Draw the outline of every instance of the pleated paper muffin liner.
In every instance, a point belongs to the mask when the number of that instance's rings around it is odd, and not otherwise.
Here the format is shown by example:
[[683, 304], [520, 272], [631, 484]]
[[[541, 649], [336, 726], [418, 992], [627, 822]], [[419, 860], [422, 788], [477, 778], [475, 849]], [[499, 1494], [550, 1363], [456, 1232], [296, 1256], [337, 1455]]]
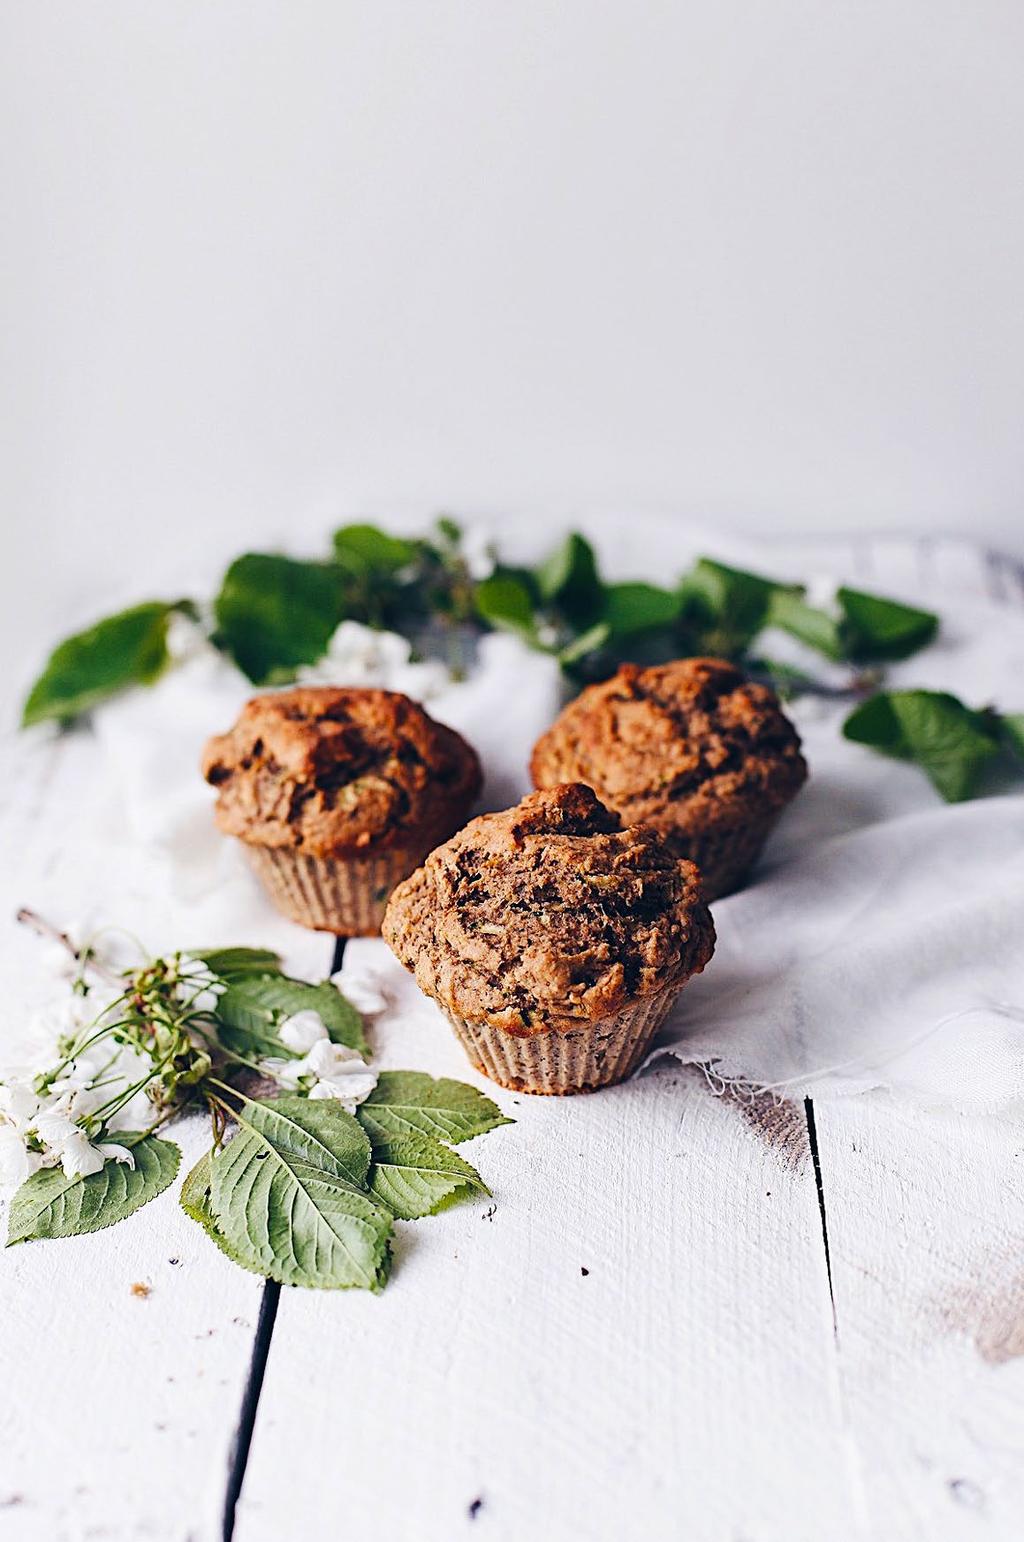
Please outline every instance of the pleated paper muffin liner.
[[421, 845], [389, 848], [376, 855], [317, 858], [293, 850], [246, 845], [247, 858], [279, 912], [302, 926], [343, 936], [374, 936], [378, 934], [391, 890], [417, 867], [426, 853]]
[[705, 829], [681, 831], [677, 838], [670, 829], [666, 833], [676, 849], [696, 864], [700, 871], [704, 898], [707, 903], [732, 893], [742, 882], [759, 857], [766, 841], [778, 818], [777, 811], [760, 817], [749, 819], [742, 824], [732, 827], [709, 824]]
[[484, 1022], [468, 1020], [445, 1008], [445, 1013], [474, 1067], [508, 1089], [533, 1094], [563, 1095], [598, 1089], [624, 1080], [638, 1065], [685, 982], [679, 982], [653, 995], [636, 1000], [614, 1014], [564, 1032], [554, 1029], [528, 1036], [518, 1036]]

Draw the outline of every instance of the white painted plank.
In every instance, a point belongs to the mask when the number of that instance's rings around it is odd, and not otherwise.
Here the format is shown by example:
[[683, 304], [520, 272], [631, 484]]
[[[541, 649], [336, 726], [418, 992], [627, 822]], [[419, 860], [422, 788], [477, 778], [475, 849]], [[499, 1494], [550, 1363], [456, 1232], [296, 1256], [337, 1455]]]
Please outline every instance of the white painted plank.
[[[4, 1325], [0, 1340], [0, 1503], [4, 1534], [29, 1542], [90, 1537], [210, 1542], [219, 1535], [229, 1453], [249, 1364], [262, 1283], [231, 1265], [179, 1209], [177, 1186], [116, 1228], [77, 1239], [20, 1245], [0, 1258]], [[3, 975], [5, 1035], [16, 1032], [18, 1014], [54, 996], [37, 940], [13, 922], [17, 905], [27, 902], [62, 923], [83, 914], [129, 925], [155, 947], [194, 942], [190, 912], [157, 886], [143, 851], [122, 846], [100, 817], [99, 755], [87, 734], [6, 749], [0, 815], [0, 967]], [[268, 911], [264, 935], [233, 940], [287, 944], [294, 965], [323, 974], [329, 961], [329, 942], [275, 921]], [[209, 1127], [198, 1117], [169, 1132], [183, 1147], [183, 1173], [209, 1145]], [[149, 1288], [149, 1295], [132, 1294], [135, 1284]]]
[[964, 1542], [981, 1534], [995, 1542], [1016, 1542], [1024, 1509], [1024, 1157], [1019, 1122], [897, 1107], [874, 1095], [816, 1107], [844, 1399], [873, 1536], [932, 1542]]
[[[700, 1074], [667, 1062], [618, 1089], [564, 1100], [494, 1094], [518, 1122], [462, 1148], [493, 1186], [494, 1209], [479, 1201], [400, 1229], [395, 1276], [381, 1297], [286, 1292], [282, 1296], [238, 1519], [238, 1542], [266, 1542], [301, 1530], [313, 1539], [345, 1533], [442, 1542], [458, 1537], [576, 1539], [756, 1537], [761, 1542], [843, 1537], [850, 1504], [834, 1373], [834, 1344], [816, 1193], [801, 1109], [748, 1108], [713, 1097]], [[491, 1085], [471, 1071], [445, 1025], [397, 1012], [381, 1033], [383, 1058]], [[352, 956], [385, 960], [383, 943], [359, 943]]]
[[[858, 1459], [865, 1506], [874, 1535], [953, 1542], [983, 1534], [1008, 1541], [1019, 1536], [1024, 1488], [1024, 1164], [1019, 1122], [918, 1109], [876, 1097], [815, 1104], [836, 1313], [844, 1402]], [[983, 554], [963, 541], [936, 541], [918, 576], [955, 593], [1013, 599]], [[893, 544], [879, 541], [872, 550], [874, 574], [888, 573]]]

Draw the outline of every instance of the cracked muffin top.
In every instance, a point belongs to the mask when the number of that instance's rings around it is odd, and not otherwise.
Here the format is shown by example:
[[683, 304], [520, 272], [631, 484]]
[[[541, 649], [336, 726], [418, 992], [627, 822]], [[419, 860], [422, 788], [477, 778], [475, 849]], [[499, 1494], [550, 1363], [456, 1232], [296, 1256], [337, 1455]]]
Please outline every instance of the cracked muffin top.
[[425, 864], [395, 889], [385, 916], [382, 935], [425, 992], [460, 1016], [526, 1036], [555, 1028], [568, 1030], [614, 1013], [635, 999], [679, 983], [704, 968], [714, 949], [714, 929], [693, 864], [675, 857], [658, 832], [641, 824], [626, 829], [586, 785], [568, 784], [532, 794], [511, 810], [479, 816], [427, 857]]
[[231, 731], [208, 741], [201, 764], [204, 777], [218, 790], [215, 818], [221, 830], [255, 846], [295, 848], [317, 858], [398, 845], [433, 832], [441, 840], [463, 821], [481, 787], [481, 771], [475, 751], [457, 733], [433, 720], [419, 704], [400, 694], [377, 689], [300, 687], [257, 696], [246, 704]]
[[646, 668], [625, 664], [608, 680], [584, 689], [536, 744], [530, 763], [535, 787], [552, 786], [571, 778], [586, 783], [627, 821], [650, 821], [685, 855], [689, 849], [688, 837], [715, 827], [725, 829], [773, 816], [796, 794], [808, 775], [798, 736], [770, 687], [748, 681], [732, 663], [712, 658], [692, 658]]

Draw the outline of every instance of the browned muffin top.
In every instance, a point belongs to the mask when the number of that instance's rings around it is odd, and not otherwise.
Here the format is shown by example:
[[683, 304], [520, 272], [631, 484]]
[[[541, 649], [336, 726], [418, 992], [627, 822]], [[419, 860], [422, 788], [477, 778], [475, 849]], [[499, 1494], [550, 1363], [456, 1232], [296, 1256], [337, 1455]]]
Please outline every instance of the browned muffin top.
[[692, 658], [646, 668], [624, 664], [612, 678], [583, 690], [535, 745], [530, 767], [535, 786], [551, 786], [570, 778], [587, 783], [627, 821], [652, 820], [667, 836], [715, 823], [729, 825], [780, 810], [803, 784], [807, 774], [798, 736], [769, 687], [749, 682], [735, 665], [718, 659]]
[[419, 704], [400, 694], [377, 689], [299, 687], [256, 697], [247, 703], [231, 731], [208, 742], [201, 765], [206, 780], [219, 789], [215, 819], [222, 830], [256, 846], [297, 848], [313, 856], [331, 856], [394, 844], [433, 831], [440, 840], [465, 817], [481, 786], [480, 766], [475, 752], [456, 732], [434, 721]]
[[713, 952], [714, 924], [701, 898], [698, 873], [691, 863], [675, 858], [657, 832], [643, 825], [624, 829], [587, 786], [568, 784], [528, 796], [514, 809], [477, 818], [427, 858], [426, 863], [394, 891], [381, 929], [385, 939], [425, 992], [459, 1015], [524, 1036], [554, 1028], [569, 1029], [616, 1012], [628, 1001], [654, 993], [701, 970]]

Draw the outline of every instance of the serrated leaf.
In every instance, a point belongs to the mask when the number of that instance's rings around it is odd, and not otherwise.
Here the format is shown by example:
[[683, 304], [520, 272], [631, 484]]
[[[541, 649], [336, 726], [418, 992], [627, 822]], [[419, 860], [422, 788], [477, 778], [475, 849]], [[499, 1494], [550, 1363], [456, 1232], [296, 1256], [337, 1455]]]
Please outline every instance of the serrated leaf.
[[600, 619], [604, 601], [604, 587], [599, 577], [593, 547], [581, 534], [572, 531], [561, 545], [536, 569], [536, 583], [541, 597], [547, 604], [554, 605], [576, 626], [587, 626]]
[[935, 614], [885, 598], [843, 587], [837, 596], [843, 615], [841, 634], [843, 655], [857, 662], [867, 662], [903, 659], [930, 643], [938, 632], [939, 620]]
[[314, 663], [323, 656], [333, 633], [344, 617], [344, 597], [340, 571], [331, 563], [295, 560], [278, 554], [247, 553], [234, 561], [227, 570], [215, 603], [217, 630], [215, 640], [254, 683], [291, 678], [299, 665]]
[[239, 947], [226, 947], [209, 950], [187, 950], [187, 956], [206, 964], [212, 973], [225, 980], [241, 975], [267, 975], [280, 970], [281, 957], [270, 949]]
[[37, 1171], [21, 1185], [11, 1201], [7, 1245], [38, 1239], [80, 1235], [104, 1229], [128, 1217], [165, 1190], [177, 1174], [181, 1153], [174, 1143], [149, 1135], [118, 1131], [111, 1135], [111, 1141], [132, 1146], [135, 1168], [109, 1159], [99, 1172], [80, 1178], [68, 1179], [59, 1167]]
[[[179, 1201], [186, 1214], [199, 1224], [221, 1251], [235, 1263], [244, 1268], [252, 1269], [251, 1263], [234, 1249], [219, 1229], [211, 1204], [212, 1164], [213, 1151], [204, 1154], [186, 1176], [179, 1195]], [[263, 1273], [257, 1269], [252, 1272]]]
[[271, 1102], [245, 1099], [236, 1117], [240, 1132], [211, 1157], [209, 1203], [217, 1227], [231, 1249], [250, 1268], [282, 1283], [319, 1288], [383, 1288], [390, 1265], [391, 1213], [365, 1192], [370, 1160], [370, 1141], [356, 1120], [332, 1100], [313, 1101], [291, 1095]]
[[434, 1078], [422, 1071], [381, 1071], [374, 1090], [359, 1108], [359, 1120], [375, 1140], [412, 1134], [422, 1134], [456, 1144], [513, 1121], [504, 1116], [494, 1102], [473, 1086], [448, 1078]]
[[999, 755], [1000, 745], [992, 719], [968, 707], [949, 693], [916, 690], [879, 692], [853, 711], [843, 724], [844, 736], [894, 757], [912, 761], [921, 766], [944, 799], [955, 803], [973, 796], [986, 766]]
[[153, 683], [169, 663], [166, 642], [168, 619], [174, 611], [193, 608], [186, 602], [145, 602], [105, 619], [61, 642], [51, 655], [43, 671], [32, 688], [23, 708], [22, 726], [26, 727], [49, 719], [68, 722], [119, 691], [132, 685]]
[[368, 1049], [361, 1016], [331, 981], [313, 984], [281, 975], [241, 974], [231, 978], [226, 989], [218, 998], [216, 1010], [221, 1040], [230, 1051], [247, 1056], [287, 1056], [292, 1053], [279, 1040], [276, 1029], [286, 1018], [302, 1010], [313, 1010], [320, 1016], [332, 1040], [367, 1055]]
[[474, 1191], [485, 1194], [489, 1192], [475, 1169], [456, 1153], [432, 1137], [420, 1134], [410, 1134], [390, 1137], [371, 1135], [373, 1162], [370, 1174], [370, 1190], [398, 1219], [415, 1220], [436, 1213], [458, 1198]]

